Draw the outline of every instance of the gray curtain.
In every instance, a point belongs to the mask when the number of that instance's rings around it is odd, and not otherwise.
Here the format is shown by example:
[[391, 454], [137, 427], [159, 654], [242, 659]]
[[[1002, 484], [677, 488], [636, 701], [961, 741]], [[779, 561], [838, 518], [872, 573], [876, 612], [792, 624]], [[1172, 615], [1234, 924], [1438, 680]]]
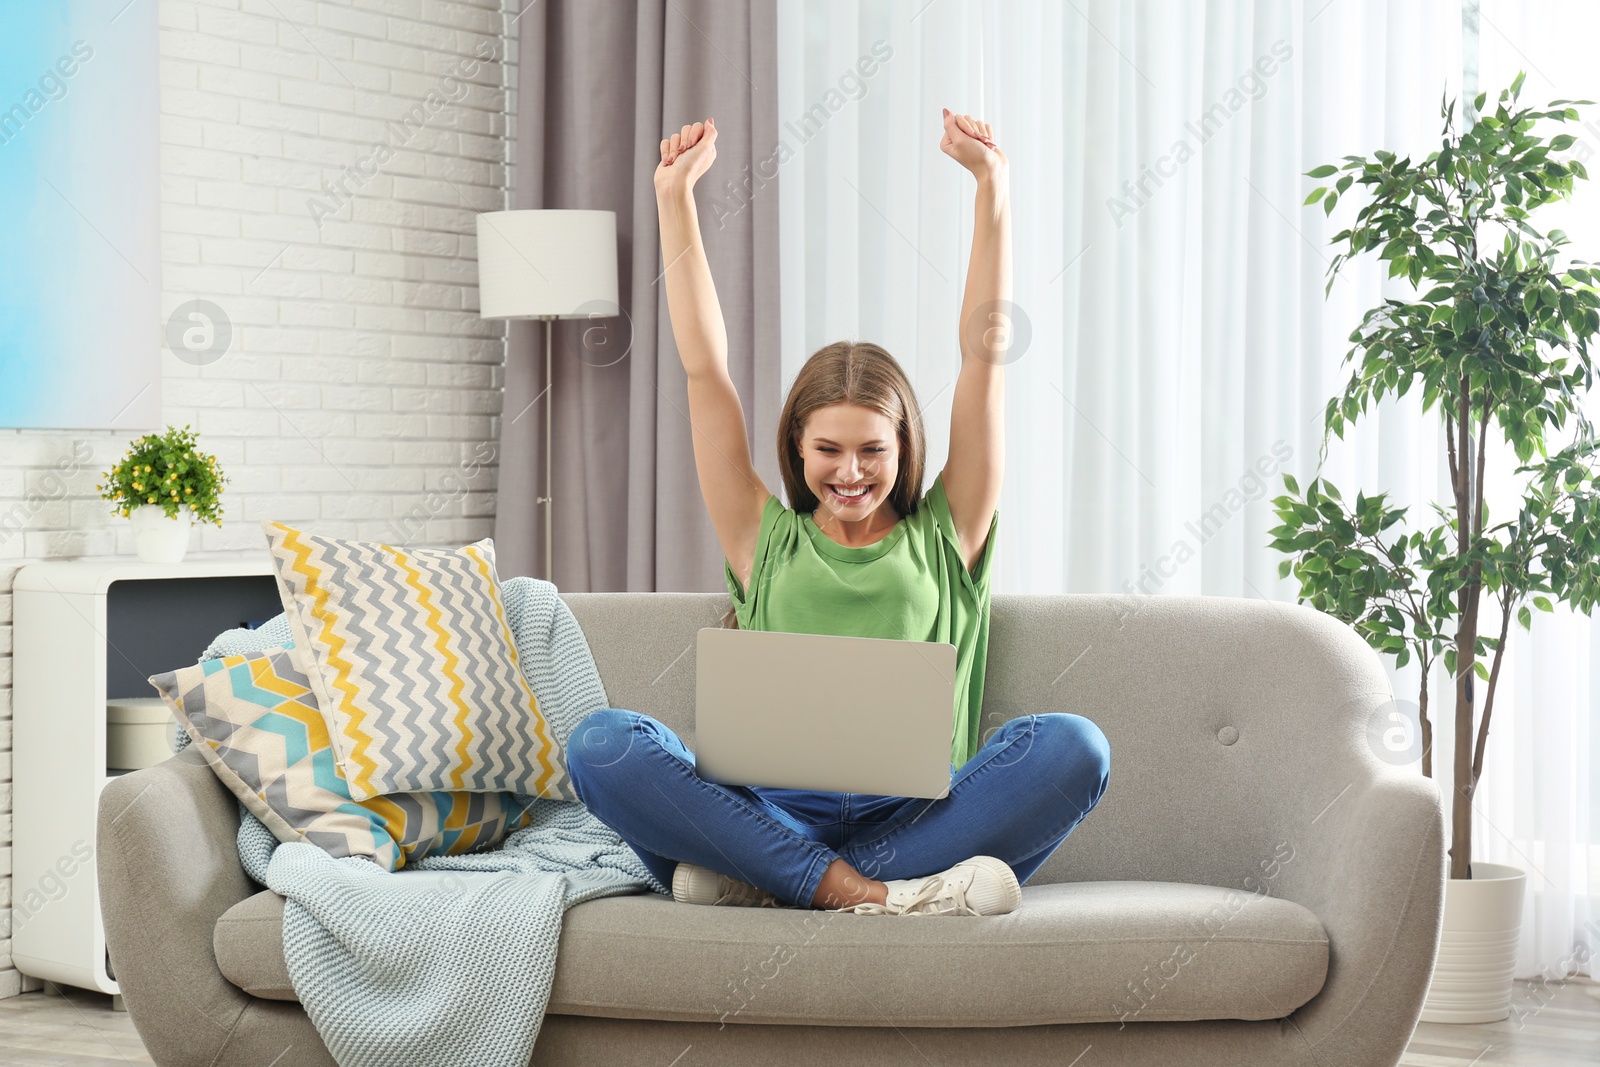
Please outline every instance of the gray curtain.
[[544, 416], [544, 323], [511, 322], [500, 440], [495, 537], [499, 574], [548, 576], [564, 591], [714, 591], [724, 589], [722, 553], [704, 506], [694, 466], [686, 381], [673, 341], [663, 282], [653, 178], [662, 137], [686, 124], [715, 115], [719, 133], [717, 162], [696, 190], [702, 233], [727, 328], [730, 372], [743, 401], [756, 467], [769, 486], [780, 485], [773, 443], [780, 400], [776, 179], [735, 200], [723, 184], [746, 185], [759, 160], [769, 160], [778, 141], [775, 0], [640, 0], [636, 3], [542, 0], [519, 15], [514, 208], [608, 209], [617, 212], [620, 318], [556, 322], [553, 335], [553, 575], [544, 575]]

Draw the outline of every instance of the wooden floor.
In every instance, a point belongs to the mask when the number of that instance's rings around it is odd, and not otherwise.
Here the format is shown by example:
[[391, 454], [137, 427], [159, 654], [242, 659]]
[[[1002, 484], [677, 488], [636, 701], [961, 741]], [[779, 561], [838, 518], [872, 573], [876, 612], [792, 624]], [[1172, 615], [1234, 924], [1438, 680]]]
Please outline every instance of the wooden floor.
[[1475, 1025], [1419, 1023], [1400, 1063], [1402, 1067], [1481, 1067], [1488, 1065], [1517, 1065], [1521, 1067], [1592, 1067], [1600, 1063], [1600, 983], [1579, 976], [1557, 983], [1516, 982], [1513, 987], [1511, 1017], [1496, 1023]]
[[[1513, 1017], [1498, 1023], [1477, 1025], [1420, 1024], [1400, 1062], [1403, 1067], [1489, 1067], [1496, 1064], [1523, 1067], [1590, 1067], [1600, 1063], [1600, 984], [1579, 977], [1540, 992], [1520, 981], [1513, 995]], [[0, 1067], [87, 1067], [91, 1065], [151, 1063], [126, 1013], [112, 1011], [107, 995], [69, 989], [63, 997], [34, 992], [0, 1001]]]
[[64, 996], [33, 992], [0, 1000], [0, 1066], [25, 1065], [32, 1067], [72, 1067], [113, 1063], [148, 1064], [155, 1062], [148, 1056], [127, 1012], [112, 1011], [110, 995], [63, 987]]

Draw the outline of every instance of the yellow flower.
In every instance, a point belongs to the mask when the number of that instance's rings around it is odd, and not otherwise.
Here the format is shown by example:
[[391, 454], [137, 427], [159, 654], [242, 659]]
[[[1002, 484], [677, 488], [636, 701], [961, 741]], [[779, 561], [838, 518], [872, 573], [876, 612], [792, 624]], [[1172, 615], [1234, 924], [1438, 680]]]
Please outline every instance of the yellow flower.
[[153, 468], [149, 465], [145, 465], [144, 469], [146, 472], [150, 472]]
[[193, 494], [193, 488], [191, 487], [185, 487], [185, 494]]
[[156, 502], [156, 497], [152, 495], [148, 497], [147, 502], [152, 504]]
[[142, 491], [143, 487], [140, 483], [133, 483], [133, 489], [137, 491]]

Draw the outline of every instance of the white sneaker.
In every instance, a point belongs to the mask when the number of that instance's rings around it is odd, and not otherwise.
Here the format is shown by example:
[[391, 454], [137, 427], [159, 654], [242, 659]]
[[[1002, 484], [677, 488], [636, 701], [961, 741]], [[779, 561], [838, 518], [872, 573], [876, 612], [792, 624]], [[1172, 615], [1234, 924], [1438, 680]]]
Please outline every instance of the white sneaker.
[[672, 893], [675, 901], [692, 904], [757, 907], [789, 907], [772, 893], [708, 868], [681, 861], [674, 870], [672, 881]]
[[976, 856], [941, 873], [924, 878], [889, 880], [885, 882], [888, 891], [885, 904], [863, 903], [846, 910], [859, 914], [950, 915], [997, 915], [1012, 912], [1020, 904], [1020, 885], [1011, 868], [1001, 860], [987, 856]]

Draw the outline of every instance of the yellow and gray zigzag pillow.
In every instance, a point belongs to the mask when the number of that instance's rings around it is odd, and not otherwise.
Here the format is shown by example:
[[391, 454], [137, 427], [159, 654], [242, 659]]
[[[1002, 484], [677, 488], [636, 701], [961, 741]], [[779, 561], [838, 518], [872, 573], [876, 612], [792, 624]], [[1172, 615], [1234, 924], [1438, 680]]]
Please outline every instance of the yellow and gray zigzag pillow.
[[404, 548], [316, 535], [274, 522], [263, 522], [294, 643], [296, 663], [309, 678], [354, 799], [417, 791], [504, 791], [575, 802], [562, 749], [522, 672], [495, 572], [493, 542], [488, 538], [460, 548]]
[[498, 843], [507, 833], [531, 822], [531, 815], [511, 793], [426, 792], [393, 794], [358, 802], [352, 799], [307, 678], [295, 665], [287, 648], [276, 648], [215, 659], [149, 678], [220, 779], [281, 841], [308, 841], [336, 856], [364, 856], [390, 871], [428, 855], [457, 854]]

